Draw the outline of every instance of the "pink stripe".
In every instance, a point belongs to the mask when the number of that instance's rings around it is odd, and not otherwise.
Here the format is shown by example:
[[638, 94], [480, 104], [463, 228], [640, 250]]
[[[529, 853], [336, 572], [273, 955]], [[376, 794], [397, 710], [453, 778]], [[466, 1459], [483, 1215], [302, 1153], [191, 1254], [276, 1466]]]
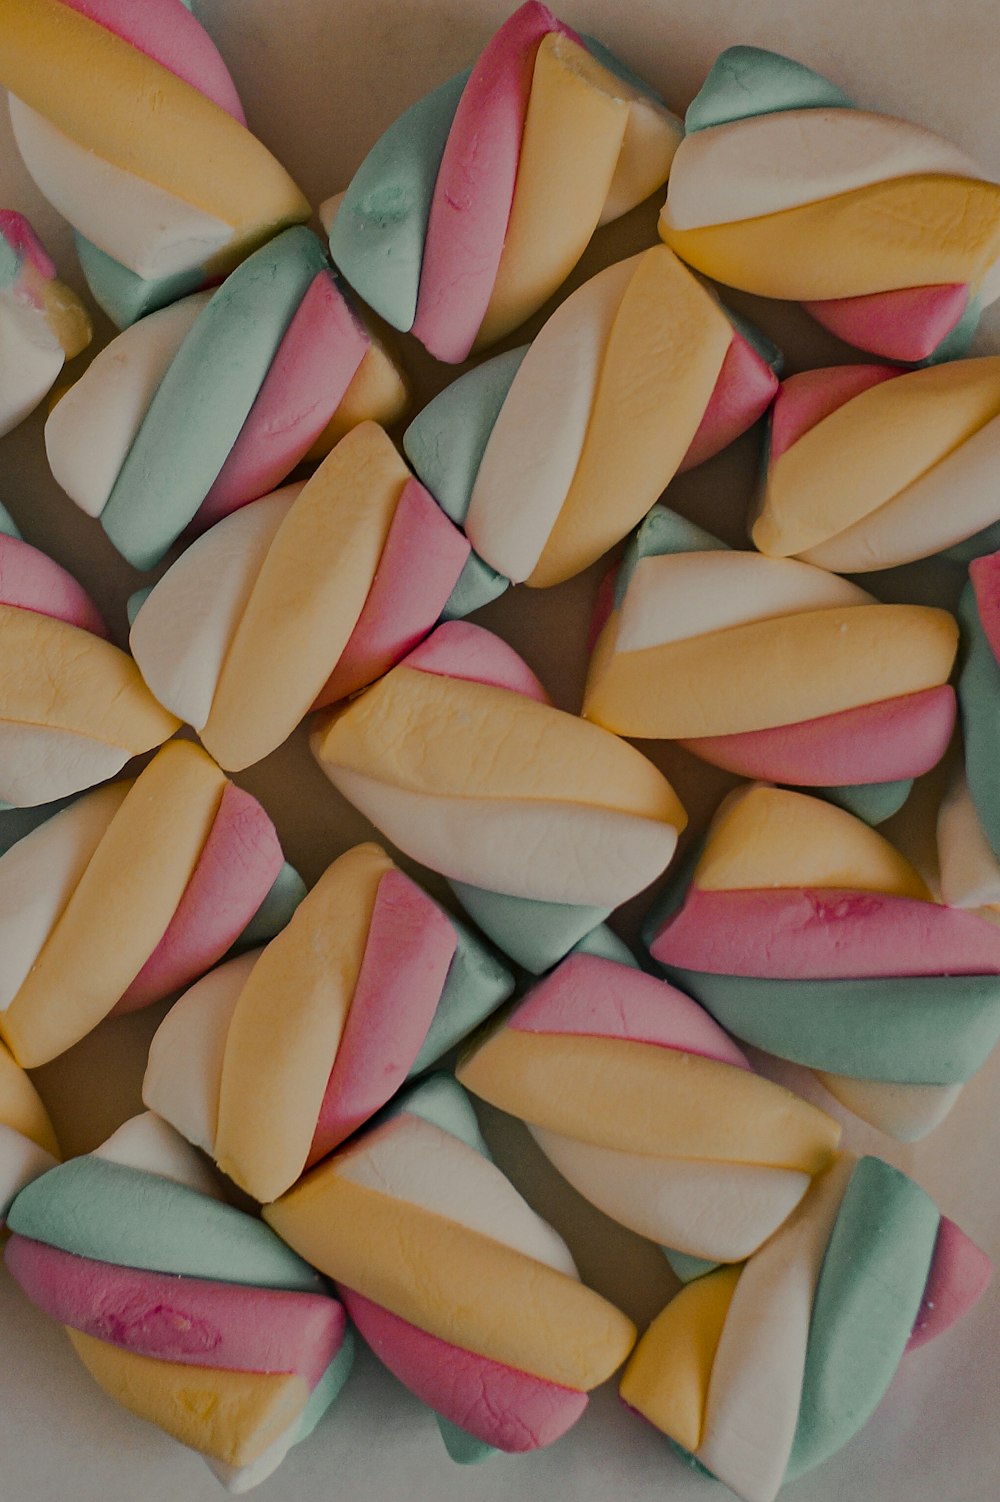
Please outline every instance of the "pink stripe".
[[114, 1345], [156, 1359], [195, 1366], [253, 1372], [299, 1374], [313, 1389], [341, 1346], [346, 1329], [345, 1309], [332, 1297], [181, 1277], [109, 1264], [73, 1254], [17, 1234], [9, 1240], [6, 1253], [7, 1268], [33, 1304], [59, 1322]]
[[331, 272], [323, 270], [315, 277], [287, 328], [239, 436], [197, 514], [191, 530], [199, 532], [231, 512], [274, 489], [305, 456], [337, 410], [369, 346], [368, 336], [341, 294]]
[[522, 1453], [549, 1445], [562, 1436], [583, 1414], [588, 1401], [585, 1393], [547, 1381], [453, 1345], [423, 1331], [340, 1284], [337, 1288], [362, 1336], [385, 1366], [412, 1392], [434, 1410], [480, 1440], [506, 1452]]
[[749, 778], [806, 786], [829, 786], [874, 783], [921, 775], [937, 764], [947, 749], [954, 727], [956, 711], [955, 692], [949, 685], [944, 685], [790, 725], [724, 736], [689, 739], [679, 743], [703, 760]]
[[114, 33], [200, 92], [245, 126], [246, 120], [234, 83], [218, 50], [200, 24], [180, 0], [63, 0], [64, 4]]
[[12, 210], [0, 209], [0, 233], [21, 260], [26, 260], [47, 281], [56, 277], [56, 268], [30, 223], [24, 215]]
[[259, 908], [282, 867], [283, 857], [275, 826], [259, 803], [247, 792], [227, 782], [214, 823], [193, 874], [163, 938], [114, 1009], [113, 1016], [140, 1009], [189, 984], [222, 958]]
[[804, 303], [805, 310], [826, 329], [849, 344], [886, 359], [905, 362], [925, 360], [961, 320], [968, 306], [969, 290], [967, 284], [939, 284], [876, 293], [854, 297]]
[[81, 585], [63, 568], [42, 552], [20, 539], [0, 533], [0, 602], [57, 619], [107, 640], [109, 631], [96, 606]]
[[981, 624], [995, 658], [1000, 664], [1000, 551], [974, 560], [969, 564], [969, 572], [975, 595], [977, 608]]
[[932, 1262], [919, 1312], [906, 1348], [907, 1352], [918, 1348], [950, 1328], [979, 1302], [992, 1278], [993, 1266], [990, 1258], [951, 1219], [941, 1216]]
[[778, 376], [735, 328], [733, 336], [708, 405], [678, 473], [682, 473], [702, 463], [726, 447], [752, 426], [767, 411], [779, 387]]
[[457, 363], [468, 357], [491, 299], [507, 229], [536, 54], [542, 39], [552, 31], [577, 39], [543, 4], [528, 0], [497, 31], [478, 59], [459, 102], [438, 173], [429, 215], [413, 334], [439, 359]]
[[405, 665], [427, 673], [503, 688], [545, 704], [552, 702], [542, 684], [519, 655], [499, 637], [479, 626], [463, 621], [449, 621], [441, 625], [405, 658]]
[[681, 910], [662, 929], [654, 945], [654, 957], [663, 964], [715, 974], [797, 980], [1000, 974], [1000, 931], [971, 912], [919, 900], [871, 892], [831, 889], [702, 890], [691, 886]]
[[401, 1087], [421, 1048], [434, 1017], [457, 944], [456, 932], [443, 911], [413, 882], [399, 870], [389, 870], [380, 880], [357, 984], [321, 1108], [306, 1168], [310, 1167], [335, 1148], [375, 1112]]
[[470, 543], [417, 480], [411, 478], [403, 489], [366, 602], [343, 654], [312, 708], [320, 709], [361, 689], [380, 677], [416, 646], [436, 624], [470, 554]]
[[640, 971], [588, 954], [569, 955], [546, 979], [532, 989], [508, 1019], [507, 1026], [519, 1032], [591, 1036], [644, 1043], [694, 1054], [742, 1069], [752, 1067], [733, 1041], [696, 1002], [672, 986]]
[[906, 373], [896, 368], [879, 365], [847, 365], [813, 370], [792, 375], [780, 384], [772, 411], [769, 464], [774, 465], [793, 444], [824, 419], [856, 396], [880, 383]]

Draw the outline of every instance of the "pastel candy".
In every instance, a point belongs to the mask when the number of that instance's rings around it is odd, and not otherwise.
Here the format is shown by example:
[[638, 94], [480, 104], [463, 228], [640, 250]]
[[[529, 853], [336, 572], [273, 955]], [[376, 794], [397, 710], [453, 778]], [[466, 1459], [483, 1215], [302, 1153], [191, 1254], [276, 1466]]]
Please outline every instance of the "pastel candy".
[[32, 1180], [55, 1166], [60, 1156], [58, 1144], [45, 1107], [29, 1077], [18, 1065], [6, 1047], [0, 1042], [0, 1235], [3, 1230], [8, 1212], [15, 1197]]
[[[689, 1283], [646, 1331], [625, 1370], [620, 1389], [625, 1402], [665, 1432], [675, 1444], [747, 1502], [772, 1502], [783, 1484], [820, 1464], [857, 1434], [884, 1396], [907, 1349], [942, 1331], [975, 1305], [989, 1281], [990, 1261], [907, 1176], [878, 1158], [840, 1155], [772, 1240], [738, 1269], [721, 1269]], [[939, 1300], [940, 1318], [931, 1330], [924, 1324], [927, 1307]]]
[[[907, 372], [877, 367], [840, 367], [793, 376], [784, 382], [775, 401], [770, 457], [752, 539], [760, 551], [771, 557], [796, 557], [834, 571], [855, 573], [894, 567], [965, 544], [972, 546], [1000, 520], [990, 481], [1000, 452], [1000, 357], [983, 357]], [[828, 378], [834, 383], [829, 399], [822, 392]]]
[[571, 955], [528, 994], [502, 1024], [459, 1060], [459, 1082], [494, 1105], [524, 1119], [544, 1152], [577, 1189], [610, 1216], [642, 1235], [689, 1255], [717, 1261], [740, 1262], [773, 1235], [832, 1157], [840, 1130], [829, 1116], [755, 1074], [728, 1036], [688, 997], [643, 972], [585, 952]]
[[[441, 1078], [413, 1089], [387, 1118], [305, 1176], [292, 1190], [264, 1210], [265, 1220], [293, 1247], [339, 1285], [382, 1359], [447, 1421], [488, 1446], [523, 1451], [552, 1441], [575, 1421], [586, 1405], [586, 1394], [620, 1365], [634, 1342], [634, 1327], [618, 1310], [583, 1285], [565, 1243], [530, 1208], [490, 1160], [457, 1084]], [[429, 1089], [434, 1094], [426, 1116], [422, 1096]]]
[[457, 363], [514, 329], [542, 305], [572, 271], [598, 225], [621, 215], [664, 185], [682, 128], [655, 93], [598, 43], [577, 36], [537, 0], [528, 0], [501, 26], [470, 71], [453, 78], [405, 112], [372, 148], [343, 194], [325, 212], [334, 261], [365, 301], [393, 326], [414, 333], [438, 359]]
[[881, 604], [854, 584], [811, 563], [732, 550], [660, 505], [656, 506], [638, 531], [619, 572], [612, 604], [593, 649], [584, 703], [584, 716], [623, 735], [681, 740], [695, 754], [741, 775], [839, 791], [850, 808], [869, 784], [886, 795], [874, 808], [875, 819], [887, 817], [907, 794], [910, 780], [936, 764], [947, 747], [954, 723], [955, 698], [947, 683], [957, 647], [957, 627], [949, 613], [928, 607]]
[[308, 482], [278, 490], [220, 521], [188, 548], [144, 599], [133, 621], [130, 644], [145, 680], [159, 701], [193, 726], [212, 755], [227, 769], [238, 770], [259, 760], [283, 742], [312, 707], [329, 704], [358, 690], [389, 669], [438, 622], [469, 555], [469, 544], [410, 473], [381, 427], [365, 422], [344, 437]]
[[301, 894], [301, 884], [284, 864], [274, 826], [250, 794], [234, 787], [203, 750], [188, 742], [175, 741], [163, 748], [138, 777], [98, 789], [58, 812], [11, 847], [0, 860], [0, 1032], [23, 1067], [36, 1067], [69, 1048], [110, 1014], [146, 1005], [195, 979], [233, 947], [256, 915], [265, 920], [266, 937], [283, 927]]
[[109, 641], [107, 628], [89, 596], [68, 572], [16, 535], [16, 528], [1, 527], [0, 540], [0, 803], [22, 807], [46, 803], [83, 790], [116, 774], [134, 756], [158, 746], [176, 730], [178, 721], [150, 695], [133, 660]]
[[1000, 555], [992, 554], [972, 562], [958, 608], [963, 640], [962, 663], [957, 684], [964, 746], [964, 767], [957, 770], [949, 793], [941, 806], [937, 831], [942, 890], [946, 900], [961, 906], [978, 907], [1000, 903], [1000, 791], [996, 778], [995, 738], [1000, 728], [1000, 679], [997, 600]]
[[700, 851], [647, 923], [646, 937], [653, 960], [697, 998], [726, 1029], [755, 1046], [819, 1071], [821, 1080], [841, 1102], [886, 1132], [906, 1140], [921, 1136], [943, 1119], [965, 1081], [985, 1062], [1000, 1033], [1000, 932], [977, 915], [936, 903], [914, 868], [881, 836], [846, 811], [798, 793], [759, 785], [732, 793], [719, 808]]
[[234, 85], [213, 43], [181, 0], [155, 0], [140, 7], [117, 0], [14, 0], [6, 7], [0, 55], [0, 83], [9, 88], [14, 136], [26, 166], [42, 193], [78, 232], [83, 264], [99, 302], [119, 325], [218, 279], [285, 226], [308, 219], [310, 207], [284, 169], [247, 128]]
[[7, 1268], [33, 1303], [63, 1324], [78, 1355], [108, 1394], [200, 1453], [231, 1491], [244, 1492], [274, 1471], [292, 1445], [306, 1437], [338, 1393], [350, 1370], [353, 1347], [344, 1312], [317, 1276], [254, 1217], [225, 1203], [219, 1182], [169, 1126], [150, 1114], [131, 1119], [101, 1148], [39, 1178], [14, 1202]]
[[[378, 683], [320, 722], [312, 740], [314, 754], [328, 776], [400, 849], [456, 882], [491, 893], [585, 911], [561, 952], [585, 934], [601, 916], [645, 886], [669, 862], [686, 816], [668, 783], [640, 754], [607, 732], [550, 706], [542, 687], [513, 650], [484, 629], [458, 621], [445, 623]], [[573, 914], [556, 913], [559, 923]]]
[[324, 454], [346, 430], [368, 417], [393, 421], [405, 407], [407, 389], [394, 363], [345, 301], [317, 238], [302, 226], [284, 232], [244, 261], [214, 293], [201, 293], [145, 317], [111, 342], [58, 404], [46, 423], [46, 447], [53, 475], [85, 513], [97, 517], [119, 551], [139, 568], [151, 568], [188, 527], [198, 531], [271, 490], [314, 449]]
[[847, 342], [885, 358], [912, 363], [966, 352], [982, 305], [997, 296], [993, 268], [1000, 257], [1000, 191], [962, 151], [928, 130], [899, 119], [859, 109], [824, 78], [791, 58], [741, 45], [722, 52], [687, 114], [686, 134], [674, 161], [660, 225], [661, 238], [695, 269], [722, 283], [764, 296], [802, 301], [811, 315]]
[[403, 443], [416, 472], [455, 521], [462, 524], [477, 554], [492, 570], [510, 580], [540, 587], [558, 583], [582, 570], [623, 537], [649, 509], [676, 473], [712, 455], [748, 428], [767, 409], [778, 383], [771, 365], [778, 353], [749, 343], [714, 297], [661, 245], [605, 269], [571, 294], [549, 319], [530, 346], [497, 357], [465, 375], [439, 395], [411, 423]]
[[58, 280], [55, 267], [26, 218], [12, 210], [0, 209], [0, 437], [14, 428], [34, 410], [56, 380], [65, 362], [82, 352], [90, 342], [92, 330], [88, 313], [71, 289]]
[[176, 1003], [153, 1038], [143, 1089], [144, 1102], [211, 1157], [239, 1186], [262, 1202], [278, 1198], [308, 1168], [328, 1154], [385, 1104], [409, 1076], [433, 1062], [511, 994], [513, 979], [474, 938], [393, 864], [378, 845], [359, 845], [333, 863], [298, 908], [287, 927], [263, 950], [231, 961], [203, 979]]

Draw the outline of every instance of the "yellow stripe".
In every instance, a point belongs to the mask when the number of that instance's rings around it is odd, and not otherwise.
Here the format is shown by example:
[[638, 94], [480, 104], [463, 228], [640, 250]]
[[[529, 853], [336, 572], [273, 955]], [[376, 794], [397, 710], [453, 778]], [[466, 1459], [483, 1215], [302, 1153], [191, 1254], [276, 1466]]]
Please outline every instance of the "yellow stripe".
[[215, 1157], [220, 1167], [256, 1200], [271, 1201], [293, 1184], [304, 1168], [361, 967], [379, 883], [394, 864], [377, 845], [367, 844], [352, 849], [334, 863], [300, 905], [288, 926], [264, 949], [238, 999], [225, 1047]]
[[2, 1031], [16, 1059], [28, 1069], [49, 1061], [86, 1035], [108, 1014], [155, 949], [174, 914], [210, 833], [226, 782], [224, 775], [198, 746], [178, 740], [163, 748], [131, 787], [17, 995], [2, 1018]]
[[311, 212], [307, 202], [281, 165], [247, 129], [191, 86], [101, 25], [55, 0], [0, 0], [0, 83], [88, 151], [231, 224], [236, 239], [260, 237], [260, 229], [306, 220]]
[[822, 300], [939, 283], [977, 283], [1000, 255], [1000, 186], [984, 181], [935, 175], [918, 175], [894, 180], [761, 217], [690, 230], [673, 229], [664, 210], [659, 223], [661, 237], [688, 264], [722, 283], [764, 296], [800, 300]]
[[20, 1068], [4, 1045], [0, 1042], [0, 1122], [11, 1127], [56, 1158], [60, 1157], [60, 1150], [47, 1112], [41, 1099], [27, 1074]]
[[727, 1316], [742, 1268], [728, 1266], [689, 1283], [665, 1308], [641, 1338], [626, 1367], [619, 1389], [624, 1401], [692, 1454], [701, 1442], [711, 1372]]
[[411, 392], [405, 376], [391, 352], [370, 329], [371, 342], [336, 411], [305, 457], [307, 462], [317, 462], [326, 456], [347, 433], [364, 421], [371, 420], [388, 429], [402, 419], [411, 405]]
[[627, 1153], [756, 1164], [816, 1174], [828, 1163], [841, 1134], [836, 1122], [819, 1109], [758, 1075], [701, 1056], [627, 1040], [565, 1034], [528, 1033], [505, 1026], [460, 1063], [456, 1076], [465, 1087], [495, 1106], [536, 1126], [587, 1143]]
[[265, 1374], [166, 1362], [119, 1347], [67, 1327], [67, 1333], [78, 1355], [104, 1392], [135, 1414], [156, 1425], [191, 1449], [233, 1466], [246, 1466], [258, 1458], [300, 1418], [310, 1395], [303, 1377], [291, 1374]]
[[295, 1250], [318, 1269], [435, 1337], [534, 1376], [587, 1392], [610, 1376], [626, 1357], [635, 1340], [635, 1327], [619, 1310], [577, 1280], [481, 1234], [416, 1205], [409, 1205], [338, 1176], [336, 1158], [312, 1171], [282, 1199], [264, 1208], [264, 1220]]

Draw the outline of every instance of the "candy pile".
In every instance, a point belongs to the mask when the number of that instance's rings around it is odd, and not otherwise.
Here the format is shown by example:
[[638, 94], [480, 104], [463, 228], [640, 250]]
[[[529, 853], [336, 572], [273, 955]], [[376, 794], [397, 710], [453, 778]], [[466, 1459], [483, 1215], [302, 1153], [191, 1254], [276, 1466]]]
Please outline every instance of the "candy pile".
[[[937, 1203], [880, 1153], [937, 1131], [1000, 1040], [1000, 502], [1000, 357], [965, 358], [981, 309], [1000, 292], [1000, 190], [957, 148], [921, 127], [864, 110], [803, 63], [741, 45], [722, 53], [682, 121], [608, 47], [526, 0], [470, 65], [399, 116], [309, 228], [312, 206], [248, 123], [226, 64], [185, 0], [0, 0], [0, 76], [26, 171], [72, 228], [85, 282], [120, 330], [50, 401], [44, 431], [60, 555], [83, 527], [112, 564], [106, 609], [0, 507], [0, 1223], [8, 1272], [35, 1306], [57, 1321], [103, 1392], [204, 1458], [230, 1492], [257, 1487], [315, 1430], [350, 1378], [356, 1333], [435, 1418], [447, 1454], [463, 1465], [555, 1444], [584, 1416], [591, 1392], [618, 1374], [622, 1403], [661, 1431], [664, 1486], [686, 1465], [756, 1502], [830, 1458], [866, 1424], [910, 1351], [947, 1332], [986, 1292], [991, 1259], [946, 1211], [988, 1226], [979, 1203]], [[25, 420], [91, 338], [89, 319], [20, 212], [0, 210], [0, 434]], [[588, 1264], [480, 1129], [475, 1101], [519, 1119], [550, 1177], [646, 1244], [679, 1290], [646, 1330], [588, 1281]], [[116, 1069], [115, 1030], [155, 1005], [138, 1113], [90, 1151], [61, 1161], [62, 1071], [96, 1045]], [[508, 639], [524, 592], [563, 585], [604, 559], [595, 606], [572, 620], [586, 682], [544, 684]], [[742, 547], [685, 517], [676, 478], [757, 431], [762, 461]], [[795, 302], [870, 360], [784, 374], [782, 351], [727, 302], [728, 290]], [[260, 799], [231, 779], [274, 756], [323, 847], [307, 888]], [[640, 248], [583, 273], [606, 225], [656, 196]], [[710, 767], [741, 782], [690, 832], [686, 805]], [[919, 559], [945, 584], [910, 595], [908, 565]], [[626, 942], [634, 899], [646, 912], [639, 960]], [[439, 362], [432, 398], [406, 367]]]

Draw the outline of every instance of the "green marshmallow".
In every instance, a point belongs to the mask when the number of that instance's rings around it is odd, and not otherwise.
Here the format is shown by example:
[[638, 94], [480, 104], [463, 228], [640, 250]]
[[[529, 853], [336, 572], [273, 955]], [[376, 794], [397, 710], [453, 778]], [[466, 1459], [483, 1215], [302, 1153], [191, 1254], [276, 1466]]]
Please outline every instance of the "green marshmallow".
[[685, 130], [689, 133], [770, 113], [817, 108], [855, 108], [853, 101], [831, 82], [801, 63], [777, 53], [750, 46], [737, 46], [725, 50], [716, 61], [685, 116]]
[[554, 903], [512, 896], [482, 889], [452, 880], [450, 885], [475, 923], [516, 963], [536, 975], [548, 970], [559, 961], [595, 927], [609, 915], [610, 909], [588, 906]]
[[456, 932], [457, 944], [437, 1009], [422, 1046], [410, 1070], [410, 1075], [416, 1075], [432, 1064], [463, 1038], [511, 995], [514, 989], [514, 978], [506, 968], [465, 926], [449, 914], [449, 920]]
[[96, 302], [119, 329], [124, 329], [143, 317], [201, 289], [207, 280], [204, 268], [200, 266], [159, 278], [145, 279], [123, 265], [77, 232], [74, 232], [75, 248], [87, 284]]

